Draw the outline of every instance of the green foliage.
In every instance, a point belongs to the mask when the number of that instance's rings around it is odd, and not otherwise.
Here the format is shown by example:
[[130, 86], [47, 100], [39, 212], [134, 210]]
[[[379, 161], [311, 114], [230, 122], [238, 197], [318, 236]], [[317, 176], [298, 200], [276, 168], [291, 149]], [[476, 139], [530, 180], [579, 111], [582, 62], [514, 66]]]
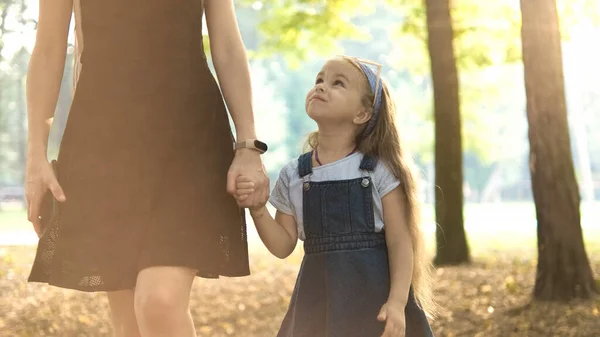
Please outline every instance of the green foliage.
[[[521, 61], [521, 45], [520, 38], [521, 18], [519, 0], [493, 1], [467, 0], [453, 0], [451, 11], [455, 41], [454, 45], [458, 68], [462, 71], [471, 71], [490, 66], [506, 63], [515, 63]], [[396, 30], [395, 38], [408, 43], [413, 52], [408, 59], [403, 59], [402, 65], [410, 64], [410, 69], [416, 73], [422, 74], [429, 71], [427, 52], [427, 36], [426, 15], [423, 0], [387, 0], [388, 4], [397, 8], [402, 11], [404, 20]], [[564, 40], [568, 40], [572, 34], [573, 28], [578, 25], [595, 26], [600, 25], [600, 2], [596, 0], [557, 0], [557, 7], [560, 19], [561, 33]]]
[[[489, 109], [486, 105], [498, 100], [497, 86], [485, 81], [485, 76], [481, 76], [482, 69], [509, 63], [513, 63], [520, 60], [520, 37], [519, 26], [520, 14], [517, 2], [498, 2], [483, 2], [475, 0], [457, 0], [452, 3], [451, 13], [453, 22], [455, 55], [460, 79], [460, 101], [461, 105], [463, 145], [465, 152], [474, 153], [484, 163], [494, 163], [493, 156], [489, 150], [496, 139], [490, 137], [490, 126], [487, 122]], [[430, 66], [427, 48], [427, 22], [424, 4], [421, 0], [388, 0], [389, 5], [400, 9], [404, 20], [394, 30], [392, 37], [399, 42], [393, 53], [393, 65], [405, 67], [414, 77], [429, 81]], [[427, 94], [431, 99], [432, 91], [428, 89]], [[430, 106], [430, 112], [434, 107]]]
[[[341, 50], [338, 40], [349, 39], [365, 40], [370, 36], [366, 32], [358, 28], [351, 22], [351, 18], [368, 14], [373, 10], [373, 5], [365, 1], [355, 0], [265, 0], [258, 11], [261, 21], [257, 26], [263, 38], [258, 49], [252, 52], [252, 57], [268, 57], [280, 53], [292, 68], [297, 68], [300, 62], [314, 56], [337, 53]], [[256, 1], [240, 1], [240, 5], [247, 5], [256, 3]]]
[[561, 33], [563, 40], [570, 40], [573, 33], [573, 29], [577, 29], [580, 26], [600, 26], [600, 2], [597, 0], [557, 0], [557, 8], [559, 15], [559, 22]]
[[[454, 43], [457, 65], [461, 71], [468, 71], [501, 63], [520, 61], [519, 27], [520, 13], [510, 2], [485, 2], [474, 0], [455, 0], [451, 11], [455, 41]], [[412, 0], [388, 0], [389, 4], [396, 7], [402, 11], [404, 20], [396, 29], [394, 37], [403, 41], [402, 46], [410, 45], [411, 54], [408, 59], [402, 57], [399, 61], [403, 64], [409, 64], [412, 71], [417, 74], [429, 73], [429, 61], [427, 53], [427, 26], [425, 9], [422, 1]]]

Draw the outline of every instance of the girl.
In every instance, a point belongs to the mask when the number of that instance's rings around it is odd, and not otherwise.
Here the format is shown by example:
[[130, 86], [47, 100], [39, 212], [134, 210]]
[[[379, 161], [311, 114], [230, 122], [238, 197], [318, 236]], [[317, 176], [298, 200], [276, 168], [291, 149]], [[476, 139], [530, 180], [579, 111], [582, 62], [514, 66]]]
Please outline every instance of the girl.
[[[264, 172], [260, 155], [267, 147], [255, 140], [250, 82], [246, 54], [238, 29], [232, 0], [100, 0], [40, 0], [36, 43], [31, 58], [27, 79], [29, 126], [26, 193], [30, 220], [40, 239], [29, 280], [87, 292], [107, 291], [116, 337], [197, 336], [188, 307], [191, 288], [195, 277], [244, 276], [249, 274], [246, 229], [241, 208], [265, 203], [268, 198], [268, 179]], [[75, 11], [77, 51], [76, 89], [60, 148], [55, 175], [47, 159], [48, 121], [54, 112], [64, 67], [70, 20]], [[236, 176], [243, 173], [257, 185], [257, 193], [240, 204], [234, 199]], [[221, 89], [209, 70], [202, 42], [202, 18], [205, 13], [212, 56]], [[59, 202], [54, 215], [40, 210], [44, 194], [48, 189]], [[235, 150], [223, 97], [232, 115], [238, 139]]]
[[[425, 313], [431, 302], [427, 286], [428, 264], [424, 261], [416, 182], [408, 157], [401, 147], [395, 119], [395, 111], [387, 86], [380, 80], [380, 66], [373, 70], [374, 63], [349, 57], [341, 57], [326, 61], [306, 99], [306, 112], [318, 125], [318, 131], [309, 136], [311, 150], [285, 166], [276, 183], [270, 201], [277, 210], [274, 220], [264, 206], [251, 208], [251, 213], [262, 241], [274, 256], [285, 258], [293, 252], [298, 239], [304, 240], [305, 254], [288, 311], [278, 332], [279, 337], [301, 337], [338, 336], [343, 337], [406, 336], [410, 337], [433, 336]], [[253, 183], [241, 175], [237, 181], [237, 198], [243, 200], [254, 193]]]

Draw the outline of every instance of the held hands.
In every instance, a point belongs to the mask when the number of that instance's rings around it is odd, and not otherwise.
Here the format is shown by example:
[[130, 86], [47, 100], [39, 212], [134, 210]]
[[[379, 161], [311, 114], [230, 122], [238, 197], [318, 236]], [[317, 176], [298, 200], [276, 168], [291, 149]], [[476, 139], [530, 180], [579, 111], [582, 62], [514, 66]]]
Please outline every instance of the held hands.
[[[239, 176], [236, 180], [236, 188], [235, 197], [238, 202], [248, 199], [255, 191], [255, 184], [248, 177], [244, 176]], [[251, 215], [255, 218], [260, 217], [266, 212], [266, 201], [264, 202], [252, 207], [249, 207]]]
[[[227, 183], [227, 191], [236, 199], [238, 206], [243, 208], [258, 209], [265, 206], [269, 196], [270, 189], [268, 176], [266, 174], [260, 155], [257, 151], [250, 149], [238, 149], [228, 172]], [[241, 181], [241, 188], [237, 187]]]
[[406, 324], [405, 321], [405, 306], [393, 303], [388, 302], [383, 305], [377, 318], [380, 321], [386, 321], [385, 329], [381, 337], [405, 337]]
[[39, 238], [41, 231], [40, 209], [46, 191], [50, 189], [55, 199], [61, 202], [66, 200], [65, 195], [61, 187], [58, 183], [51, 165], [45, 158], [28, 158], [26, 172], [25, 192], [27, 205], [28, 219], [33, 225], [35, 231]]

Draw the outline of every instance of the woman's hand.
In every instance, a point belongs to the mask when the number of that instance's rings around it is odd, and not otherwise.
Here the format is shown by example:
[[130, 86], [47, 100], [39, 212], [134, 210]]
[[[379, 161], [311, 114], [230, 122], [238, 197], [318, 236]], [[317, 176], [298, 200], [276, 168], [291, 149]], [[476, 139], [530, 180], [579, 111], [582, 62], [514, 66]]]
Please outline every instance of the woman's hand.
[[383, 305], [377, 318], [380, 321], [386, 321], [385, 329], [381, 337], [405, 337], [405, 331], [406, 327], [405, 318], [405, 306], [400, 305], [396, 304], [391, 304], [388, 302]]
[[[233, 160], [228, 173], [227, 184], [227, 191], [236, 198], [239, 207], [246, 208], [257, 208], [267, 203], [270, 191], [269, 180], [263, 165], [260, 153], [252, 149], [238, 149]], [[249, 193], [245, 192], [239, 195], [237, 189], [238, 177], [244, 176], [244, 181], [248, 186], [252, 186]]]
[[44, 157], [36, 157], [32, 158], [28, 158], [26, 172], [25, 192], [27, 205], [28, 219], [32, 224], [37, 235], [41, 236], [41, 231], [40, 210], [43, 198], [47, 190], [50, 189], [55, 199], [61, 202], [66, 200], [64, 193], [61, 187], [58, 183], [51, 165]]

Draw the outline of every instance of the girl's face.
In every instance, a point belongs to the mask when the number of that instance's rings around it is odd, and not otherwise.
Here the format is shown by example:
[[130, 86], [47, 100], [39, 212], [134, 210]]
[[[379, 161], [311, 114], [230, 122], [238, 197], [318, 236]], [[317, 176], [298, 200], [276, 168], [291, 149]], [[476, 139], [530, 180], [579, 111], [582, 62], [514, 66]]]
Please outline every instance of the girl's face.
[[340, 58], [336, 58], [325, 63], [315, 80], [315, 86], [307, 93], [305, 107], [308, 115], [319, 124], [325, 123], [335, 125], [357, 125], [366, 122], [370, 116], [370, 112], [361, 104], [361, 99], [368, 87], [368, 83], [359, 69], [348, 61]]

